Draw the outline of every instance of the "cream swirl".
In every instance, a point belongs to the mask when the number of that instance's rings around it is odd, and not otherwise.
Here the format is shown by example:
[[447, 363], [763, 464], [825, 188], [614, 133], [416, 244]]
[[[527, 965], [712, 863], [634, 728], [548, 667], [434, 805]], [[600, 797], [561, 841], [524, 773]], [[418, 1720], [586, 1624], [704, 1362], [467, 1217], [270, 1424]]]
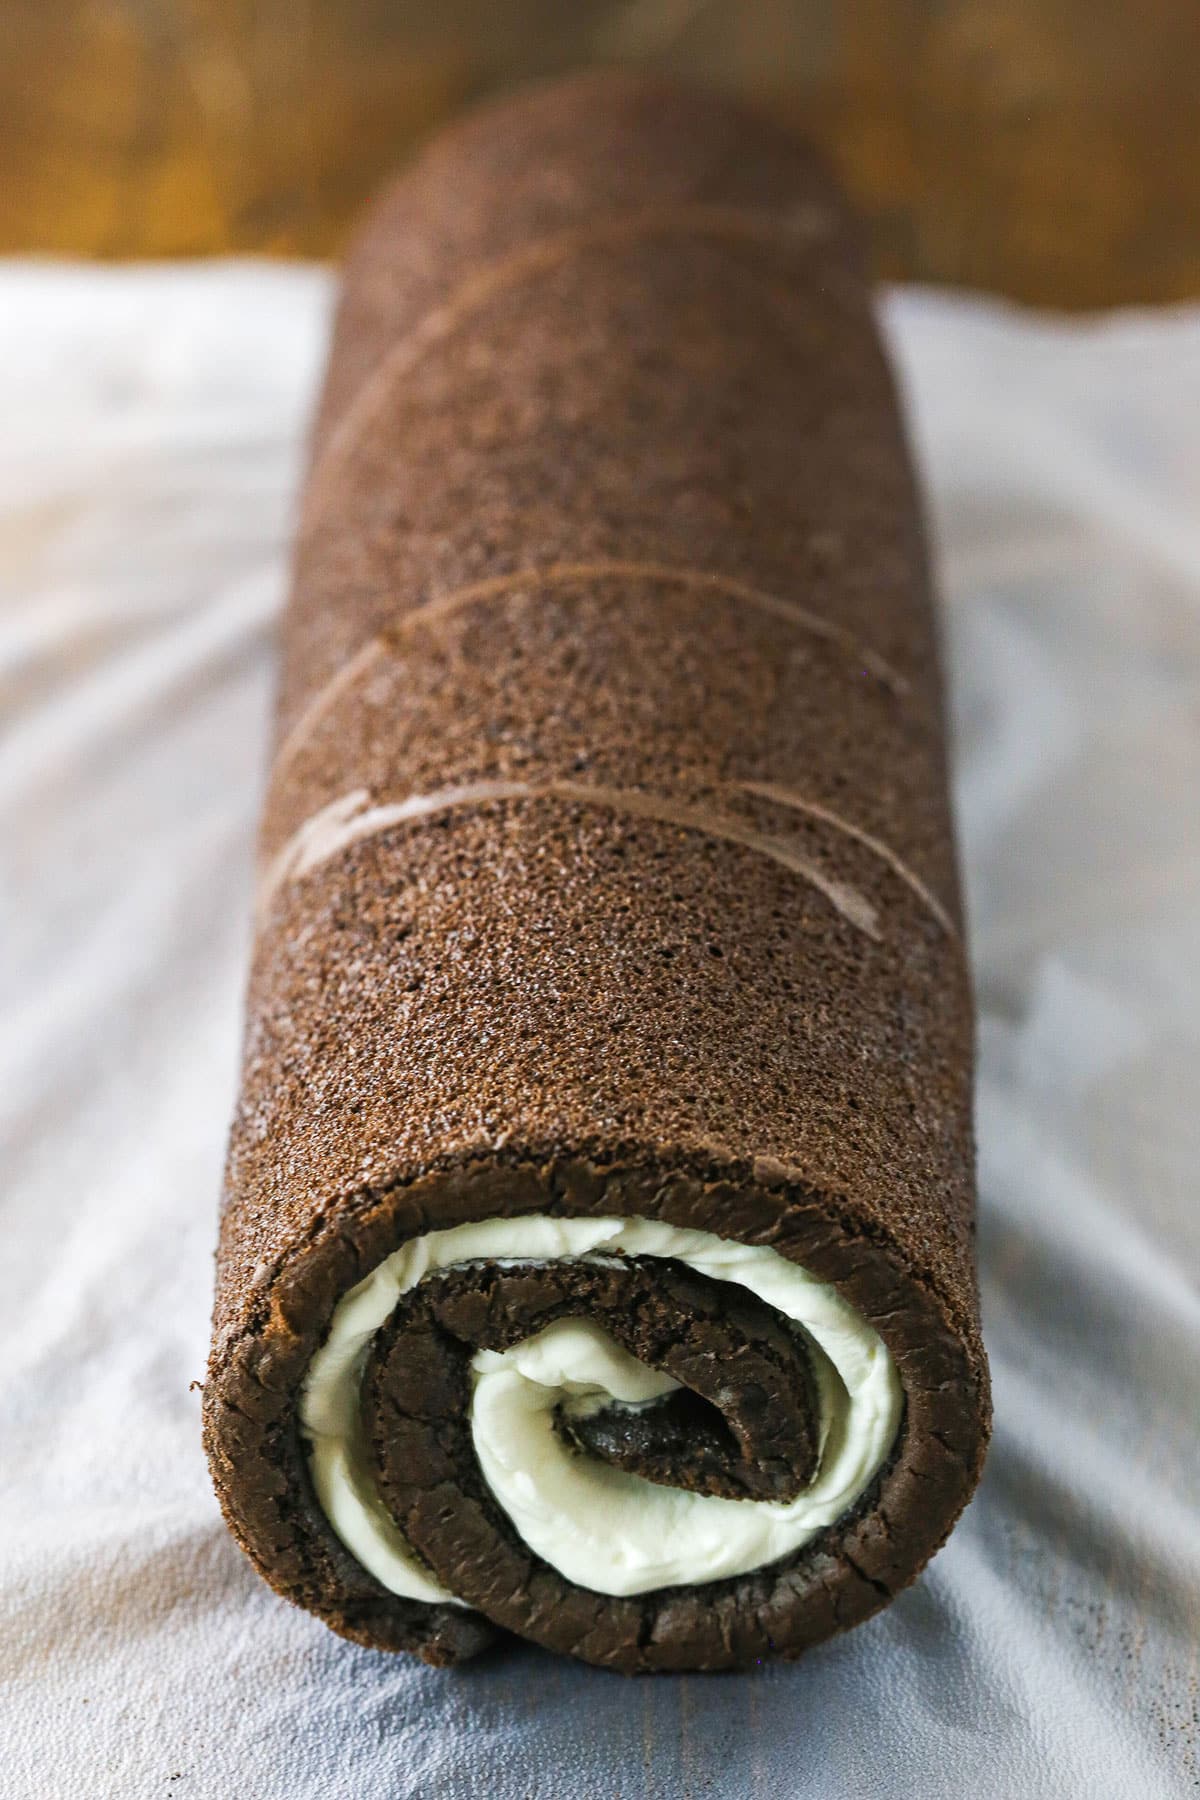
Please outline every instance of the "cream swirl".
[[373, 1344], [402, 1299], [429, 1275], [474, 1264], [602, 1266], [657, 1258], [749, 1292], [803, 1338], [819, 1404], [819, 1443], [815, 1471], [799, 1493], [782, 1500], [743, 1498], [670, 1486], [582, 1453], [562, 1424], [609, 1407], [647, 1408], [679, 1387], [672, 1377], [639, 1361], [587, 1318], [560, 1319], [505, 1350], [481, 1349], [471, 1358], [470, 1429], [477, 1463], [493, 1498], [529, 1549], [573, 1584], [605, 1595], [624, 1596], [745, 1574], [792, 1554], [853, 1507], [886, 1462], [898, 1432], [904, 1402], [895, 1364], [875, 1330], [836, 1290], [773, 1250], [642, 1218], [564, 1218], [533, 1214], [437, 1230], [405, 1243], [343, 1297], [306, 1375], [299, 1414], [317, 1499], [339, 1540], [387, 1590], [425, 1602], [458, 1602], [411, 1546], [380, 1494], [362, 1415], [362, 1387]]

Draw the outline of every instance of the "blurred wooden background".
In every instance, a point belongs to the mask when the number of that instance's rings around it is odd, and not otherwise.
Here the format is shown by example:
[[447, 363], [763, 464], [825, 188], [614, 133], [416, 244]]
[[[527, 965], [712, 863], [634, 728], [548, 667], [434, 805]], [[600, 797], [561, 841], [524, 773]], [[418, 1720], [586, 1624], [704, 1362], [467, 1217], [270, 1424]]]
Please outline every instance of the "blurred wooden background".
[[581, 62], [645, 60], [737, 88], [823, 142], [869, 221], [881, 274], [995, 289], [1034, 303], [1082, 307], [1200, 295], [1200, 2], [1193, 0], [766, 0], [179, 0], [0, 0], [0, 249], [120, 257], [237, 252], [331, 255], [374, 184], [439, 120], [477, 95]]

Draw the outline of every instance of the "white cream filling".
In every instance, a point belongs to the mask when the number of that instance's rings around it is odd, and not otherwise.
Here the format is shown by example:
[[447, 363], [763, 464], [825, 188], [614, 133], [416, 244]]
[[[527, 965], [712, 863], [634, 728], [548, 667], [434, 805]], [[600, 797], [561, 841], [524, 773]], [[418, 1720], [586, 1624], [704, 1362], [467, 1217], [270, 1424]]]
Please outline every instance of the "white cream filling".
[[398, 1595], [429, 1602], [454, 1601], [409, 1546], [377, 1493], [360, 1419], [359, 1390], [372, 1339], [402, 1295], [432, 1271], [472, 1262], [608, 1261], [623, 1256], [670, 1258], [712, 1279], [737, 1283], [805, 1331], [821, 1405], [821, 1447], [817, 1474], [805, 1492], [788, 1502], [726, 1499], [659, 1485], [574, 1450], [554, 1427], [555, 1410], [589, 1411], [613, 1402], [642, 1406], [678, 1385], [625, 1353], [599, 1326], [585, 1320], [561, 1320], [506, 1352], [479, 1351], [472, 1360], [471, 1430], [478, 1463], [495, 1498], [529, 1548], [571, 1582], [596, 1592], [621, 1596], [742, 1574], [789, 1555], [844, 1513], [870, 1483], [892, 1449], [903, 1407], [896, 1367], [878, 1335], [838, 1292], [774, 1251], [642, 1218], [561, 1218], [525, 1214], [428, 1233], [403, 1245], [342, 1299], [307, 1373], [299, 1407], [317, 1498], [338, 1538], [381, 1584]]

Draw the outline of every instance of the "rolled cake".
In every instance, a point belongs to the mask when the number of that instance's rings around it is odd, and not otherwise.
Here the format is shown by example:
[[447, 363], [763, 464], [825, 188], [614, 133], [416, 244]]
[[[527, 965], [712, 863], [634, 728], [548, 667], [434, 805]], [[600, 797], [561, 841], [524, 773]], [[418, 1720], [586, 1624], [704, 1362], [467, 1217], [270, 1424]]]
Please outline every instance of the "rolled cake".
[[789, 1656], [880, 1609], [937, 1549], [975, 1486], [990, 1420], [973, 1251], [972, 1023], [947, 787], [935, 630], [916, 496], [893, 391], [848, 222], [823, 173], [792, 139], [733, 107], [640, 77], [583, 78], [483, 111], [439, 138], [375, 211], [349, 257], [300, 520], [261, 856], [243, 1077], [228, 1161], [205, 1418], [213, 1478], [231, 1530], [271, 1585], [354, 1641], [451, 1664], [506, 1632], [617, 1670], [716, 1669]]

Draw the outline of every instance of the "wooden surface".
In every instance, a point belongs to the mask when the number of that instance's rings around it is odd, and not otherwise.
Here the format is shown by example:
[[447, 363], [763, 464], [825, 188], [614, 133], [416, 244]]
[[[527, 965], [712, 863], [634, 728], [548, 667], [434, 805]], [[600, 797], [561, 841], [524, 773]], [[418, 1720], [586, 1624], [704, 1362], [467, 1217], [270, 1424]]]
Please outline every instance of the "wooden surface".
[[1179, 299], [1200, 294], [1200, 6], [1189, 0], [855, 0], [442, 0], [2, 0], [0, 29], [0, 252], [44, 251], [105, 257], [250, 252], [331, 255], [372, 187], [435, 123], [475, 96], [581, 62], [640, 59], [732, 86], [813, 134], [828, 148], [870, 224], [881, 274], [996, 289], [1034, 303], [1075, 306]]

